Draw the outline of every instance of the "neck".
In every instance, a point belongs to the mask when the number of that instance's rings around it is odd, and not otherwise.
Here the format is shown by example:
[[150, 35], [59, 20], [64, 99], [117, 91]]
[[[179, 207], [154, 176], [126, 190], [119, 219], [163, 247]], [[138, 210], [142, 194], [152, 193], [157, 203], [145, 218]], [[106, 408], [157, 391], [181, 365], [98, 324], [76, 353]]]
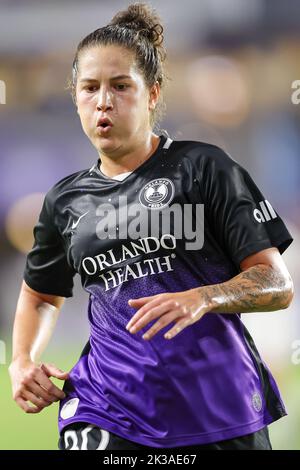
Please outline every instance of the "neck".
[[120, 155], [116, 158], [109, 157], [108, 155], [103, 154], [99, 154], [101, 161], [100, 169], [103, 174], [109, 177], [113, 177], [119, 174], [131, 171], [133, 171], [145, 162], [156, 150], [159, 144], [160, 138], [156, 135], [150, 132], [146, 139], [142, 141], [137, 143], [133, 146], [124, 155]]

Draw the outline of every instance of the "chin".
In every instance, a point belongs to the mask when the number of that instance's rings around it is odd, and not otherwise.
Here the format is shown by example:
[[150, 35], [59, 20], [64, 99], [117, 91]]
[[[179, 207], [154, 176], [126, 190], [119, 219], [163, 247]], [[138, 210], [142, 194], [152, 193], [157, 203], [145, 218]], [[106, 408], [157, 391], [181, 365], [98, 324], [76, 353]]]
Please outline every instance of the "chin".
[[107, 153], [108, 153], [111, 151], [113, 151], [119, 146], [117, 142], [113, 138], [109, 137], [102, 137], [98, 138], [94, 144], [94, 145], [99, 152], [104, 151]]

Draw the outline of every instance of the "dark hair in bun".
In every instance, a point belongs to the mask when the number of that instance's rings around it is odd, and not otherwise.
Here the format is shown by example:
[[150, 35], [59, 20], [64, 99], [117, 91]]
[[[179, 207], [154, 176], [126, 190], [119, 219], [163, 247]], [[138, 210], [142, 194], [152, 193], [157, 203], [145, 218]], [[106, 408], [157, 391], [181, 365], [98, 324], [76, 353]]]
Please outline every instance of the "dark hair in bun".
[[[128, 6], [126, 10], [118, 12], [112, 19], [108, 25], [98, 29], [88, 35], [79, 43], [73, 63], [73, 73], [71, 86], [73, 98], [75, 102], [75, 91], [77, 79], [80, 53], [86, 48], [98, 45], [120, 45], [134, 52], [137, 66], [143, 75], [145, 82], [149, 89], [158, 81], [162, 90], [165, 84], [165, 77], [163, 63], [166, 58], [166, 53], [163, 43], [163, 28], [161, 20], [156, 12], [150, 5], [143, 3], [135, 3]], [[152, 127], [160, 121], [164, 115], [165, 109], [161, 93], [159, 101], [151, 116], [151, 123]]]
[[126, 27], [137, 32], [139, 36], [143, 36], [149, 40], [155, 47], [161, 46], [163, 39], [163, 27], [159, 17], [149, 5], [141, 3], [136, 3], [129, 6], [127, 10], [117, 13], [113, 18], [109, 24], [112, 25], [116, 25]]

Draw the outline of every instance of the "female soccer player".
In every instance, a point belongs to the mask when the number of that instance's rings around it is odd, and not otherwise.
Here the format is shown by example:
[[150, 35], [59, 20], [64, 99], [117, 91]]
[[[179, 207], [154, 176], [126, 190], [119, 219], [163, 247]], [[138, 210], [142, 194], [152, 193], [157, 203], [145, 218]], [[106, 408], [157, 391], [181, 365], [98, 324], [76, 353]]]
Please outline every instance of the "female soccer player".
[[[134, 4], [115, 16], [109, 24], [91, 33], [79, 43], [73, 66], [73, 95], [84, 131], [98, 152], [99, 157], [92, 167], [66, 177], [53, 186], [46, 195], [38, 222], [34, 229], [35, 243], [28, 256], [15, 321], [13, 340], [13, 358], [10, 370], [15, 401], [26, 413], [36, 413], [59, 399], [60, 449], [134, 449], [196, 447], [200, 449], [271, 449], [267, 426], [286, 414], [277, 386], [240, 317], [241, 312], [273, 311], [288, 308], [293, 296], [293, 284], [281, 255], [293, 239], [278, 214], [257, 187], [246, 170], [218, 147], [197, 141], [174, 141], [169, 137], [154, 134], [153, 129], [162, 109], [161, 91], [165, 79], [164, 68], [163, 28], [157, 14], [146, 4]], [[68, 374], [49, 364], [37, 364], [32, 355], [32, 348], [41, 332], [40, 309], [48, 305], [53, 321], [65, 298], [71, 296], [75, 272], [80, 274], [83, 287], [89, 294], [88, 315], [90, 326], [90, 339], [77, 363]], [[63, 391], [53, 384], [49, 377], [65, 379]]]

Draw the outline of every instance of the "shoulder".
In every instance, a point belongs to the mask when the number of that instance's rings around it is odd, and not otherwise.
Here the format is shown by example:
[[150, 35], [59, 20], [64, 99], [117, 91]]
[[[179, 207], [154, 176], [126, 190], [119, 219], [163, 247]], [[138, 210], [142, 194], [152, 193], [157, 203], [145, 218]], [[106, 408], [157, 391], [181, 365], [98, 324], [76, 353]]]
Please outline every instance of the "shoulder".
[[214, 151], [214, 149], [219, 149], [221, 148], [213, 144], [206, 142], [199, 141], [193, 140], [181, 140], [173, 139], [172, 141], [172, 145], [171, 147], [173, 151], [182, 151], [186, 153], [194, 152], [198, 151], [201, 152]]
[[73, 190], [75, 190], [79, 188], [85, 178], [88, 176], [91, 169], [90, 168], [78, 171], [64, 177], [58, 181], [46, 192], [45, 199], [45, 204], [49, 210], [53, 210], [54, 207], [57, 200], [63, 197], [67, 197], [72, 194]]
[[174, 140], [172, 144], [172, 149], [174, 153], [179, 153], [181, 157], [191, 162], [193, 166], [195, 165], [198, 170], [207, 171], [215, 169], [216, 170], [225, 170], [229, 168], [237, 167], [240, 168], [240, 164], [226, 151], [217, 145], [206, 142], [187, 140]]

